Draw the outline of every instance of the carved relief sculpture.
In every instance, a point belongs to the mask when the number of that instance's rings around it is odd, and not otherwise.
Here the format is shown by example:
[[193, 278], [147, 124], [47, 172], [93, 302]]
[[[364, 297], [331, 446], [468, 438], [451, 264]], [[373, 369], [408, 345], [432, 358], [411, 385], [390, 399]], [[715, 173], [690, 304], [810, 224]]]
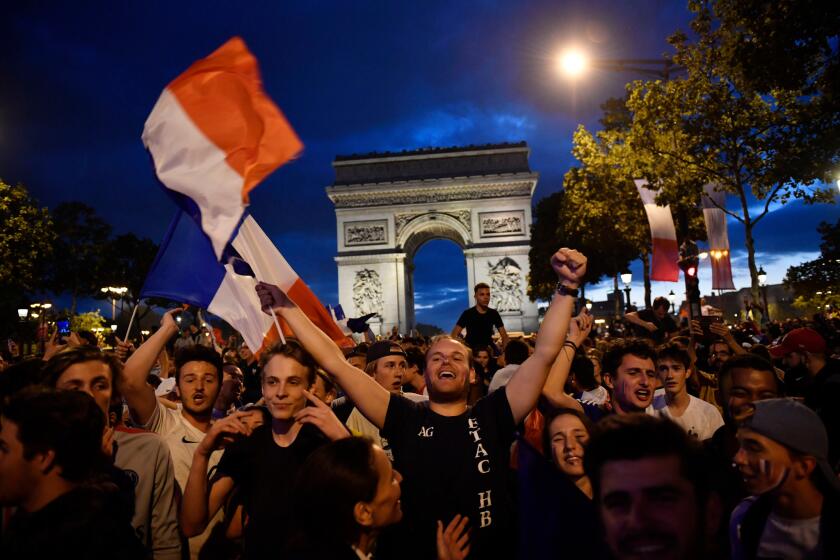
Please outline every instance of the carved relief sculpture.
[[383, 220], [372, 222], [348, 222], [344, 224], [345, 232], [344, 236], [345, 246], [380, 244], [387, 243], [387, 222]]
[[486, 237], [512, 235], [516, 235], [524, 233], [524, 213], [521, 211], [513, 211], [511, 212], [500, 212], [480, 213], [479, 217], [480, 227], [480, 233], [482, 237]]
[[375, 313], [382, 317], [384, 310], [384, 304], [382, 283], [378, 273], [376, 271], [368, 269], [363, 269], [356, 272], [355, 279], [353, 285], [353, 301], [359, 315], [364, 315], [370, 313]]
[[491, 281], [491, 299], [490, 306], [500, 312], [510, 312], [521, 311], [523, 293], [522, 284], [522, 271], [517, 262], [508, 257], [504, 257], [494, 264], [488, 261], [488, 275]]

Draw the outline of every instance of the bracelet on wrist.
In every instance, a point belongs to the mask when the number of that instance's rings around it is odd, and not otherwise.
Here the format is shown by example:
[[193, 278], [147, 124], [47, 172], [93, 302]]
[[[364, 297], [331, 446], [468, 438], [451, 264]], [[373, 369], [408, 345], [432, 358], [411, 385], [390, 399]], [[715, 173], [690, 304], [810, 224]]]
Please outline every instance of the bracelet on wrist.
[[577, 352], [578, 348], [578, 346], [573, 342], [568, 340], [564, 342], [564, 346], [568, 346], [572, 348], [574, 352]]
[[562, 296], [568, 296], [573, 298], [577, 298], [579, 294], [579, 288], [575, 287], [566, 286], [562, 281], [558, 281], [555, 287], [555, 292]]

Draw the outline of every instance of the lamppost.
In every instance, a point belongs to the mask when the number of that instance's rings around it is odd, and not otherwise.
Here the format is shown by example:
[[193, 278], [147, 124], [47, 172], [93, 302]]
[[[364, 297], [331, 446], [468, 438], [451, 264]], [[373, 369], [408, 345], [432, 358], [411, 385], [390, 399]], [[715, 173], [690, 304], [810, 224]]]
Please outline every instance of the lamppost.
[[675, 309], [676, 294], [672, 290], [668, 293], [667, 298], [669, 301], [671, 306], [671, 310], [672, 314], [676, 314]]
[[30, 304], [29, 317], [33, 319], [38, 319], [37, 338], [40, 352], [44, 351], [45, 342], [47, 338], [47, 315], [48, 311], [53, 305], [49, 302], [38, 302]]
[[115, 318], [116, 298], [118, 297], [122, 298], [128, 291], [128, 287], [117, 287], [110, 286], [101, 288], [101, 292], [106, 294], [110, 294], [112, 301], [112, 320], [116, 319]]
[[625, 300], [625, 306], [626, 312], [630, 312], [631, 308], [630, 297], [631, 290], [630, 286], [632, 279], [632, 273], [628, 270], [620, 275], [622, 283], [624, 284]]
[[759, 282], [760, 287], [762, 296], [763, 312], [764, 317], [768, 323], [770, 319], [768, 303], [767, 302], [767, 288], [766, 283], [767, 277], [766, 273], [762, 267], [760, 267], [757, 274], [757, 278]]

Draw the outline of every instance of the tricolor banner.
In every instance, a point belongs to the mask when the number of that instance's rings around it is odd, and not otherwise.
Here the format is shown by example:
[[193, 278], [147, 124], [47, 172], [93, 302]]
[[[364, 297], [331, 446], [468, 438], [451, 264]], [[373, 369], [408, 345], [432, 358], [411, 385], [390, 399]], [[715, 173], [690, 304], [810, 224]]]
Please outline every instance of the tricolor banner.
[[262, 312], [255, 290], [257, 279], [278, 284], [315, 324], [340, 346], [349, 346], [353, 344], [332, 319], [327, 310], [299, 277], [250, 215], [245, 217], [232, 242], [233, 251], [229, 248], [225, 253], [226, 263], [219, 263], [210, 242], [196, 223], [183, 212], [179, 210], [162, 242], [139, 297], [160, 297], [201, 307], [225, 320], [242, 335], [249, 348], [256, 353], [280, 338], [271, 318]]
[[709, 247], [709, 253], [712, 269], [712, 288], [718, 290], [731, 290], [735, 289], [732, 275], [726, 215], [723, 209], [726, 203], [725, 192], [715, 189], [715, 184], [705, 184], [702, 197], [703, 210]]
[[156, 173], [162, 184], [169, 189], [181, 207], [197, 221], [210, 240], [216, 257], [220, 258], [244, 214], [249, 192], [275, 169], [297, 155], [302, 150], [302, 144], [282, 113], [263, 90], [257, 62], [240, 37], [234, 37], [205, 59], [197, 61], [165, 88], [145, 123], [142, 139], [152, 156]]
[[651, 263], [651, 279], [657, 281], [664, 281], [677, 282], [679, 278], [679, 252], [673, 219], [669, 206], [658, 206], [655, 201], [660, 190], [653, 190], [647, 187], [648, 183], [647, 179], [638, 179], [634, 182], [641, 197], [651, 230], [653, 251]]

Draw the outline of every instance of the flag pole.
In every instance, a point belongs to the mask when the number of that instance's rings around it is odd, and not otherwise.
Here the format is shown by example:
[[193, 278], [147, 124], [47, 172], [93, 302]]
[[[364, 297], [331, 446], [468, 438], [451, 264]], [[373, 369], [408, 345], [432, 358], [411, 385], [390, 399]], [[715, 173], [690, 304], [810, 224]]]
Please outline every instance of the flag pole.
[[278, 320], [275, 312], [272, 309], [272, 316], [282, 344], [286, 345], [286, 340], [283, 333]]
[[134, 309], [131, 316], [130, 321], [125, 334], [124, 340], [128, 341], [129, 337], [130, 331], [132, 327], [137, 311], [139, 307], [139, 300], [137, 304], [135, 304]]

